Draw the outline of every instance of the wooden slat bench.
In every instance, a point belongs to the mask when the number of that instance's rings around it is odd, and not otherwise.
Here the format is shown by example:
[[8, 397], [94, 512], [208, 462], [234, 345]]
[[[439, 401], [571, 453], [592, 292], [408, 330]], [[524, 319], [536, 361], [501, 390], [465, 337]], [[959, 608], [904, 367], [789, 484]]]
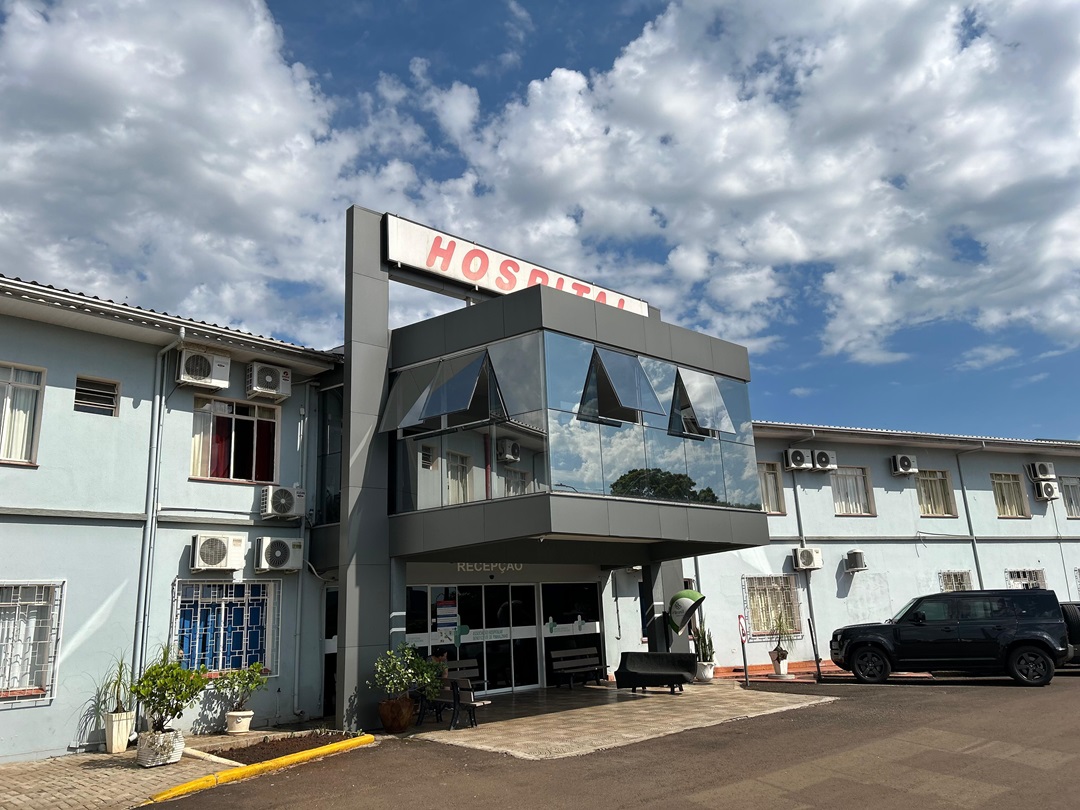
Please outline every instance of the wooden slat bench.
[[429, 702], [434, 711], [436, 722], [442, 722], [444, 710], [450, 709], [451, 715], [449, 726], [450, 730], [460, 728], [461, 710], [466, 711], [469, 727], [477, 727], [476, 709], [490, 705], [492, 701], [478, 698], [474, 689], [468, 678], [444, 678], [439, 696]]
[[551, 658], [552, 668], [557, 687], [565, 683], [572, 689], [577, 676], [583, 684], [593, 679], [599, 687], [602, 679], [606, 679], [606, 669], [602, 662], [596, 646], [576, 649], [560, 650], [554, 650], [549, 653]]

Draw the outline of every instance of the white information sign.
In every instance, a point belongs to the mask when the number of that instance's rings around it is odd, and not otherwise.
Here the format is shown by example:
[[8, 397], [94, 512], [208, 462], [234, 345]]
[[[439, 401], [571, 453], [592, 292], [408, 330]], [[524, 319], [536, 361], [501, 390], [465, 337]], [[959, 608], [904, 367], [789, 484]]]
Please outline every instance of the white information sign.
[[467, 286], [502, 294], [537, 285], [548, 286], [644, 316], [648, 316], [648, 304], [644, 300], [633, 298], [527, 262], [395, 216], [387, 214], [387, 260]]

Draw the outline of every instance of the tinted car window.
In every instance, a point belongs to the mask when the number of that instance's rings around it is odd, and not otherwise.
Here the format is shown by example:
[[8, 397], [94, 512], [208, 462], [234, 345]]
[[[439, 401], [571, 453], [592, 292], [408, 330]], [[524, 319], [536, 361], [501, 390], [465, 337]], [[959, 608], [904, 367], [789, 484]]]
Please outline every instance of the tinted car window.
[[1017, 617], [1031, 619], [1061, 619], [1061, 611], [1056, 599], [1049, 598], [1050, 594], [1042, 594], [1019, 592], [1011, 598], [1015, 607]]
[[980, 597], [978, 598], [963, 598], [957, 601], [958, 615], [959, 620], [985, 620], [1002, 618], [1012, 616], [1011, 611], [1005, 599], [1001, 597]]
[[951, 599], [927, 599], [920, 603], [917, 610], [925, 614], [926, 621], [945, 621], [954, 619], [953, 602]]

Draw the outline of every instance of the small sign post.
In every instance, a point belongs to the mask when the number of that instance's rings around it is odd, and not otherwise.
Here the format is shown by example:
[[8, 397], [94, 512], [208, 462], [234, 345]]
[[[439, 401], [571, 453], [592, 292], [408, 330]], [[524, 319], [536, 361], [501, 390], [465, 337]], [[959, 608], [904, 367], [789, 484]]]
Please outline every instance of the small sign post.
[[742, 652], [744, 676], [744, 686], [749, 688], [749, 674], [748, 669], [746, 648], [747, 636], [747, 630], [745, 616], [741, 614], [738, 617], [738, 623]]

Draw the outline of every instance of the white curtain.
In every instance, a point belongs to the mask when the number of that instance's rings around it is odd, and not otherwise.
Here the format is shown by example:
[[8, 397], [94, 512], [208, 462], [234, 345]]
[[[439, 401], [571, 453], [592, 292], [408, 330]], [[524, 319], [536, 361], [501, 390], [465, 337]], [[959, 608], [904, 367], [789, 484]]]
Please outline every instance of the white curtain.
[[868, 514], [870, 510], [866, 492], [863, 472], [861, 468], [840, 468], [832, 473], [832, 484], [835, 510], [837, 514]]
[[[0, 389], [3, 394], [4, 409], [0, 412], [0, 426], [3, 430], [0, 434], [0, 458], [21, 461], [31, 461], [34, 433], [34, 425], [37, 409], [38, 388], [3, 385]], [[40, 373], [15, 369], [15, 380], [30, 375], [40, 380]]]

